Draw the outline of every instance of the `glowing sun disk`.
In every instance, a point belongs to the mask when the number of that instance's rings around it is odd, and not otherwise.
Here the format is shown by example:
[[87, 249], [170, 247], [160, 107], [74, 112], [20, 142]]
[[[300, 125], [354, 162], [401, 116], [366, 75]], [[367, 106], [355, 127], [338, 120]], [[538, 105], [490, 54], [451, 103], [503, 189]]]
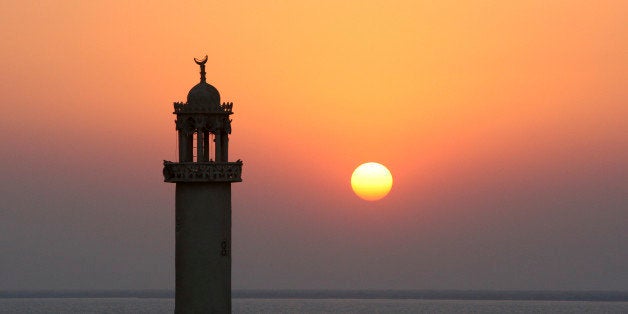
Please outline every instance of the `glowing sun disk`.
[[365, 200], [374, 201], [381, 199], [387, 195], [391, 191], [393, 181], [391, 172], [386, 167], [381, 164], [373, 162], [368, 162], [357, 167], [354, 171], [351, 178], [351, 186], [356, 195]]

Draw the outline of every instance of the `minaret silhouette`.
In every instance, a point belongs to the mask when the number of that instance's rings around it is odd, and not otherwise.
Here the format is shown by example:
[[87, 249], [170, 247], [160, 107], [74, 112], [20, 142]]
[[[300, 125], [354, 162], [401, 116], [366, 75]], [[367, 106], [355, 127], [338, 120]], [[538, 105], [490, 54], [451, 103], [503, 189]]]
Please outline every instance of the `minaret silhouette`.
[[228, 136], [231, 132], [232, 103], [220, 103], [220, 96], [218, 90], [206, 82], [205, 64], [208, 60], [206, 55], [203, 60], [193, 59], [200, 67], [201, 81], [190, 90], [185, 103], [174, 102], [175, 123], [178, 134], [179, 162], [164, 161], [164, 182], [176, 183], [175, 215], [176, 219], [175, 286], [175, 313], [231, 313], [231, 182], [241, 182], [242, 161], [228, 162]]

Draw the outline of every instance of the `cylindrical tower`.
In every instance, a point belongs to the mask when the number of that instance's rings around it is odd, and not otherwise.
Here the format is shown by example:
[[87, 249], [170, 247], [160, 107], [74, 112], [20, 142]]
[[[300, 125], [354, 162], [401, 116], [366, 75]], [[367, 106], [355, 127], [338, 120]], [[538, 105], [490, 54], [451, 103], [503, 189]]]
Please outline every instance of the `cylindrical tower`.
[[175, 264], [176, 272], [175, 313], [231, 313], [231, 182], [241, 182], [242, 161], [228, 162], [228, 136], [231, 132], [232, 103], [220, 103], [220, 96], [218, 90], [206, 82], [205, 71], [207, 56], [202, 60], [194, 59], [201, 69], [201, 81], [189, 91], [186, 103], [174, 102], [175, 123], [178, 136], [179, 162], [164, 161], [164, 181], [176, 183], [176, 241]]

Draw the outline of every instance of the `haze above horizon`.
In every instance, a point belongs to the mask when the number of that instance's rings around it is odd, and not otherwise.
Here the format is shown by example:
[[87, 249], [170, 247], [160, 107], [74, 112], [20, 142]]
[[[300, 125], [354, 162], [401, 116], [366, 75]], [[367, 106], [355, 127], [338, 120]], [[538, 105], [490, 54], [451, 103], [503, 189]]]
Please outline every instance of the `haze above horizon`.
[[[1, 67], [0, 92], [4, 114], [0, 119], [3, 171], [0, 186], [0, 289], [169, 289], [174, 287], [174, 187], [162, 182], [162, 159], [175, 160], [176, 142], [171, 103], [183, 100], [198, 78], [198, 67], [191, 59], [209, 54], [206, 79], [220, 91], [222, 100], [235, 103], [229, 157], [244, 160], [243, 183], [233, 187], [233, 289], [369, 289], [628, 290], [628, 127], [628, 58], [627, 1], [520, 1], [437, 1], [296, 1], [182, 4], [175, 1], [146, 4], [122, 1], [6, 1], [0, 3]], [[394, 189], [378, 202], [366, 202], [353, 195], [349, 179], [356, 166], [371, 159], [383, 163], [394, 175]]]

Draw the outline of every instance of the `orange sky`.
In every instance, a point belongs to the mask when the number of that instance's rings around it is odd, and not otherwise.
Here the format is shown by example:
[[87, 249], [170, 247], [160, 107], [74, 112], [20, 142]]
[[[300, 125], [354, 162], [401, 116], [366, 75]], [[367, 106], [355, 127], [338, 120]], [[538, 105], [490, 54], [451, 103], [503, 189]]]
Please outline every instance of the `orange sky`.
[[[161, 182], [161, 159], [175, 159], [174, 101], [184, 101], [188, 90], [198, 81], [198, 69], [191, 59], [208, 53], [207, 78], [234, 107], [231, 159], [244, 159], [244, 182], [234, 186], [234, 252], [234, 287], [252, 288], [575, 288], [628, 288], [625, 265], [628, 242], [618, 222], [627, 222], [628, 158], [628, 91], [627, 1], [268, 1], [197, 3], [134, 1], [4, 1], [0, 2], [1, 68], [0, 89], [4, 111], [0, 126], [5, 176], [1, 197], [8, 200], [3, 225], [10, 237], [1, 247], [12, 252], [13, 277], [0, 288], [84, 287], [86, 279], [55, 282], [34, 260], [56, 260], [47, 241], [70, 242], [67, 248], [87, 246], [86, 253], [65, 253], [69, 266], [89, 261], [107, 269], [109, 275], [88, 272], [74, 277], [102, 280], [102, 287], [165, 288], [172, 286], [173, 209], [174, 187]], [[387, 165], [396, 179], [390, 196], [377, 203], [365, 203], [350, 192], [349, 177], [357, 164], [373, 160]], [[558, 246], [576, 260], [584, 253], [608, 256], [566, 268], [541, 243]], [[610, 269], [605, 278], [572, 277], [568, 273], [599, 268]], [[501, 256], [505, 269], [496, 271], [486, 265], [490, 257]], [[117, 264], [101, 257], [102, 252], [130, 256]], [[146, 278], [124, 265], [129, 263], [146, 266]], [[522, 251], [538, 258], [538, 262], [526, 264], [519, 258]], [[523, 275], [527, 273], [558, 273], [546, 280]], [[131, 239], [128, 248], [107, 249], [122, 239]], [[47, 225], [38, 235], [28, 236], [25, 230], [37, 230]], [[519, 242], [530, 250], [510, 251]], [[575, 248], [586, 238], [592, 248]], [[468, 269], [455, 260], [470, 260]], [[481, 246], [475, 254], [464, 248]], [[327, 268], [317, 266], [338, 258]], [[619, 245], [623, 253], [607, 251]], [[394, 259], [378, 259], [379, 252]]]

